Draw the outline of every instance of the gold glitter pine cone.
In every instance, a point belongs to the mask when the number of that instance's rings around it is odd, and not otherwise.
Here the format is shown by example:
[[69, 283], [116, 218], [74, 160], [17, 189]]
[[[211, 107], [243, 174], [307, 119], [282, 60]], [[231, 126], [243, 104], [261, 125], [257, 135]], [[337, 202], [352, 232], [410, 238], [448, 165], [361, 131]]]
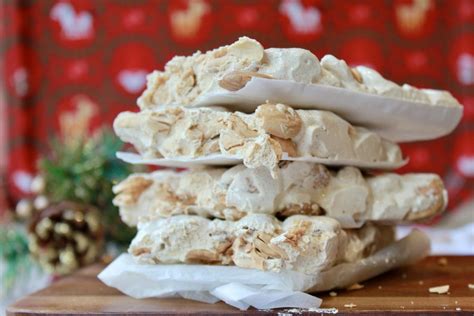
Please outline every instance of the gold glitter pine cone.
[[59, 203], [50, 205], [35, 216], [29, 226], [29, 248], [32, 255], [47, 272], [63, 275], [70, 273], [78, 268], [95, 262], [101, 254], [104, 242], [104, 230], [101, 223], [99, 210], [92, 206], [68, 201], [64, 201]]

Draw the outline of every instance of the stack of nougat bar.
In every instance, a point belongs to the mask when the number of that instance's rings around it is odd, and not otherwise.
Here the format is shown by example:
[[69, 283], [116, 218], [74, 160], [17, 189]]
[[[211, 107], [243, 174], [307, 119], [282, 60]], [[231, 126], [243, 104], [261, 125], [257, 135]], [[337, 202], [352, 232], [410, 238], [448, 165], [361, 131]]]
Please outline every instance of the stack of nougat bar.
[[279, 49], [275, 48], [265, 49], [255, 40], [244, 37], [232, 44], [204, 53], [198, 52], [188, 57], [175, 57], [166, 64], [164, 71], [155, 71], [149, 75], [146, 90], [138, 100], [140, 112], [120, 112], [114, 123], [114, 131], [124, 141], [133, 145], [143, 158], [184, 159], [231, 157], [240, 159], [241, 164], [230, 166], [206, 166], [183, 171], [169, 170], [133, 174], [114, 187], [114, 204], [119, 207], [122, 220], [130, 226], [137, 226], [138, 231], [129, 248], [129, 253], [139, 262], [151, 264], [167, 264], [174, 263], [228, 265], [270, 271], [292, 270], [313, 275], [342, 263], [358, 261], [395, 242], [394, 224], [423, 221], [443, 212], [447, 203], [447, 195], [442, 180], [435, 174], [399, 174], [378, 170], [383, 165], [387, 169], [402, 165], [404, 161], [399, 145], [381, 137], [366, 127], [353, 125], [342, 117], [327, 111], [301, 109], [274, 100], [256, 106], [252, 113], [237, 112], [228, 107], [193, 107], [195, 101], [203, 95], [216, 92], [240, 90], [253, 76], [304, 83], [325, 85], [438, 106], [459, 105], [448, 92], [417, 89], [407, 85], [399, 86], [366, 67], [350, 68], [344, 61], [327, 54], [320, 60], [309, 51], [297, 48]]

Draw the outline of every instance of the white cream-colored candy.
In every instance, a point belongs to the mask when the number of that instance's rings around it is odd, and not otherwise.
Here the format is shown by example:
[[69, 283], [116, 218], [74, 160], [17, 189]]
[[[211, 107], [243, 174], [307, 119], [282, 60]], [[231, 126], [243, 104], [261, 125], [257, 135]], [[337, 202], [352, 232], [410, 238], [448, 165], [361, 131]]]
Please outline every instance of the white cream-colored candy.
[[117, 195], [113, 203], [119, 207], [122, 220], [129, 225], [134, 226], [140, 221], [148, 221], [160, 216], [166, 217], [179, 214], [196, 214], [206, 217], [215, 217], [234, 220], [253, 213], [287, 216], [298, 214], [317, 215], [322, 214], [340, 221], [343, 227], [357, 227], [366, 222], [381, 222], [391, 224], [422, 220], [438, 214], [444, 210], [447, 202], [446, 192], [439, 176], [432, 174], [414, 174], [400, 175], [388, 173], [375, 176], [364, 176], [357, 168], [347, 167], [332, 172], [322, 165], [300, 162], [291, 162], [279, 167], [279, 177], [274, 179], [266, 168], [249, 169], [241, 165], [229, 169], [217, 168], [179, 172], [162, 170], [149, 174], [134, 174], [114, 187], [114, 191]]
[[376, 71], [368, 67], [362, 66], [357, 66], [356, 69], [360, 74], [365, 85], [371, 88], [373, 92], [379, 95], [398, 98], [401, 98], [403, 94], [400, 86], [399, 86], [393, 82], [382, 77], [382, 75]]
[[275, 79], [291, 80], [292, 81], [304, 83], [311, 83], [319, 79], [321, 73], [321, 69], [318, 58], [308, 50], [297, 48], [279, 49], [271, 48], [266, 50], [265, 51], [265, 61], [260, 68], [259, 66], [258, 72], [269, 75]]
[[394, 241], [393, 228], [367, 225], [358, 230], [342, 230], [338, 222], [328, 217], [298, 215], [290, 217], [283, 222], [278, 221], [275, 217], [262, 214], [253, 214], [236, 221], [209, 220], [198, 216], [182, 215], [159, 219], [139, 225], [137, 234], [130, 246], [129, 251], [139, 262], [150, 263], [179, 263], [232, 264], [242, 267], [271, 271], [292, 270], [310, 274], [314, 274], [327, 269], [339, 263], [356, 261], [373, 253]]
[[431, 104], [436, 105], [453, 105], [458, 104], [457, 100], [447, 91], [438, 90], [430, 89], [422, 89], [423, 92], [427, 95], [429, 99]]
[[314, 110], [295, 110], [283, 104], [263, 104], [257, 108], [255, 113], [227, 112], [217, 109], [201, 108], [172, 107], [151, 111], [142, 111], [138, 113], [126, 112], [120, 113], [114, 122], [114, 130], [123, 141], [132, 143], [145, 158], [189, 158], [204, 157], [214, 154], [221, 154], [241, 158], [246, 166], [252, 168], [263, 166], [275, 172], [284, 152], [293, 157], [303, 157], [325, 159], [330, 163], [377, 168], [382, 163], [397, 165], [403, 162], [400, 149], [397, 145], [381, 138], [373, 132], [361, 127], [355, 127], [331, 112]]
[[198, 52], [189, 57], [177, 56], [170, 60], [166, 65], [164, 71], [155, 71], [148, 76], [148, 81], [146, 90], [138, 100], [138, 104], [141, 109], [151, 109], [167, 105], [192, 105], [202, 95], [229, 91], [218, 84], [225, 76], [235, 72], [251, 74], [249, 76], [261, 76], [309, 84], [320, 84], [401, 99], [433, 105], [454, 106], [460, 106], [457, 101], [445, 91], [432, 90], [435, 92], [414, 88], [408, 85], [399, 85], [382, 77], [377, 71], [364, 66], [355, 67], [362, 80], [353, 75], [353, 70], [345, 62], [331, 55], [322, 56], [321, 63], [318, 58], [308, 50], [297, 48], [274, 48], [264, 49], [260, 43], [247, 37], [241, 37], [234, 43], [204, 53]]
[[336, 86], [341, 86], [348, 89], [358, 91], [363, 91], [367, 88], [357, 81], [352, 74], [351, 69], [344, 60], [338, 59], [332, 55], [325, 55], [321, 60], [321, 66], [335, 77], [340, 83]]
[[165, 72], [156, 71], [152, 72], [147, 79], [147, 88], [138, 100], [138, 104], [141, 109], [153, 108], [157, 105], [168, 104], [191, 104], [200, 94], [221, 89], [217, 82], [227, 73], [237, 70], [241, 71], [254, 72], [261, 63], [264, 58], [264, 49], [261, 44], [254, 40], [246, 37], [242, 37], [236, 42], [230, 45], [221, 47], [205, 53], [197, 52], [188, 57], [177, 56], [170, 60], [165, 66]]

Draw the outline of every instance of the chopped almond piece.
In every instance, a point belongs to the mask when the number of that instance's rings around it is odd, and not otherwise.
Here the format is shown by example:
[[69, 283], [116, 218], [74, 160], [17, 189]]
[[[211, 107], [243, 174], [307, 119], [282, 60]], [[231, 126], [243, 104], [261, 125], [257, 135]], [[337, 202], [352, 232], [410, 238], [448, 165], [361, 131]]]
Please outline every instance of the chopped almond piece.
[[440, 286], [434, 287], [429, 288], [429, 292], [431, 293], [442, 294], [446, 294], [449, 290], [450, 286], [448, 285], [444, 285]]

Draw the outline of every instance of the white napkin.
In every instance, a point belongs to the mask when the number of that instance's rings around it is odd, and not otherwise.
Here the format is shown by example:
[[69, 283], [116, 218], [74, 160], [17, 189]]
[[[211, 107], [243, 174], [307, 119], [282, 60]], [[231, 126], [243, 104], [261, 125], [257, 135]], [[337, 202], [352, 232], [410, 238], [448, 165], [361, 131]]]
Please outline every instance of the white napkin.
[[251, 306], [260, 309], [266, 309], [287, 307], [304, 308], [318, 308], [322, 300], [305, 292], [325, 291], [334, 288], [343, 288], [375, 276], [391, 269], [418, 261], [428, 254], [430, 246], [428, 238], [422, 232], [414, 230], [411, 234], [383, 249], [369, 257], [354, 263], [347, 263], [338, 265], [317, 275], [309, 275], [293, 271], [270, 272], [253, 269], [246, 269], [232, 266], [191, 265], [177, 264], [167, 265], [161, 264], [153, 265], [136, 263], [130, 254], [122, 254], [99, 274], [98, 278], [107, 285], [118, 289], [124, 293], [135, 298], [162, 297], [180, 296], [186, 298], [208, 303], [214, 303], [221, 300], [228, 304], [243, 310]]

